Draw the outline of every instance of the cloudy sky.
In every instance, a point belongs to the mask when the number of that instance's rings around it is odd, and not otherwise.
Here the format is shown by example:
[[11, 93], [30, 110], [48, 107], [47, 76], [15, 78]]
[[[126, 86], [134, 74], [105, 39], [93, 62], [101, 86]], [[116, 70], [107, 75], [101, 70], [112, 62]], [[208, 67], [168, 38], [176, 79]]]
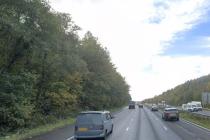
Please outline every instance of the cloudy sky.
[[98, 38], [102, 45], [108, 48], [113, 62], [117, 67], [119, 72], [124, 76], [131, 87], [130, 93], [134, 100], [142, 100], [159, 94], [184, 82], [210, 73], [210, 0], [50, 0], [50, 3], [55, 11], [70, 13], [75, 23], [83, 29], [78, 33], [82, 36], [85, 32], [89, 30]]

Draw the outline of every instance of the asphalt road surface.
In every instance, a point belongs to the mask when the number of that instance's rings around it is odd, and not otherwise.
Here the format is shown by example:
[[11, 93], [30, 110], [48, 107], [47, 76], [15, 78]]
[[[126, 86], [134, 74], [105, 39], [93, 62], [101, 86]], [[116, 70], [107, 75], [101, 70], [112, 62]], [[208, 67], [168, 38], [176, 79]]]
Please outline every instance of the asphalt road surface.
[[[116, 118], [114, 120], [114, 129], [113, 133], [109, 136], [108, 135], [108, 140], [210, 140], [210, 132], [194, 125], [188, 123], [182, 120], [178, 121], [163, 121], [161, 118], [161, 113], [159, 112], [152, 112], [147, 108], [144, 107], [143, 109], [139, 109], [139, 108], [129, 110], [128, 108], [124, 108], [122, 111], [115, 114]], [[66, 126], [68, 127], [61, 128], [46, 134], [35, 137], [30, 139], [31, 140], [73, 140], [73, 136], [74, 126]]]

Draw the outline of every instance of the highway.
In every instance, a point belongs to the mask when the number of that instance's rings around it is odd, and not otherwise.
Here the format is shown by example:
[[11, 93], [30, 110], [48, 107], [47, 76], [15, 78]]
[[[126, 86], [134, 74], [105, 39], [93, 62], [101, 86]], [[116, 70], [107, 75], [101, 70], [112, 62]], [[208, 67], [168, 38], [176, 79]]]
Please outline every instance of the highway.
[[[110, 140], [210, 140], [210, 131], [205, 130], [192, 124], [188, 123], [183, 120], [177, 121], [163, 121], [161, 118], [161, 113], [159, 112], [153, 112], [148, 109], [149, 108], [144, 107], [143, 109], [139, 109], [139, 108], [129, 110], [128, 108], [125, 108], [119, 112], [115, 114], [116, 118], [112, 121], [114, 121], [114, 129], [113, 134], [109, 135], [107, 139]], [[38, 136], [30, 139], [31, 140], [74, 140], [73, 136], [74, 126], [72, 125], [73, 126], [69, 126], [59, 129], [55, 130], [49, 133]]]

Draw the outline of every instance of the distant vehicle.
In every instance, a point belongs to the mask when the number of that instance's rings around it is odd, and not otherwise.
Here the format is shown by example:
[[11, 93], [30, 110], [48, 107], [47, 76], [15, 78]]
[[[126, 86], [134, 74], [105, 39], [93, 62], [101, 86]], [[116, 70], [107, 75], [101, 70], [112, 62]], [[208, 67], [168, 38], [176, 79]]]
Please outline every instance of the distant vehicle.
[[189, 103], [187, 103], [187, 106], [186, 111], [192, 112], [195, 111], [195, 106], [194, 106]]
[[143, 104], [138, 104], [138, 106], [139, 108], [143, 108]]
[[151, 108], [151, 111], [158, 111], [158, 106], [155, 104], [153, 104]]
[[196, 101], [192, 101], [192, 102], [187, 103], [187, 107], [186, 110], [191, 112], [198, 111], [202, 111], [202, 107], [201, 102]]
[[167, 106], [166, 101], [162, 100], [164, 101], [159, 102], [158, 104], [158, 108], [163, 109]]
[[187, 104], [182, 104], [182, 110], [184, 111], [188, 111], [188, 109]]
[[135, 109], [135, 102], [134, 101], [130, 101], [129, 104], [129, 109]]
[[76, 140], [81, 139], [88, 138], [92, 139], [93, 138], [101, 138], [104, 140], [106, 139], [107, 135], [112, 133], [113, 131], [113, 123], [112, 119], [115, 117], [112, 117], [109, 111], [89, 111], [85, 112], [82, 112], [77, 116], [75, 126], [75, 134], [74, 136]]
[[191, 104], [195, 106], [195, 111], [202, 111], [202, 107], [201, 102], [197, 101], [192, 101]]
[[166, 120], [165, 121], [174, 119], [178, 121], [179, 119], [179, 111], [175, 108], [165, 108], [163, 113], [162, 114], [162, 119]]

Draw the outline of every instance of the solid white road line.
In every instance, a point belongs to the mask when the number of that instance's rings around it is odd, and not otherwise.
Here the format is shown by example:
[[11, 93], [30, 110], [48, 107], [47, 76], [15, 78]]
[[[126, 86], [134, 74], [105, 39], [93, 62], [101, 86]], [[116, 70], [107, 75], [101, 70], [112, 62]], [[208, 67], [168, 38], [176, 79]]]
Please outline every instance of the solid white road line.
[[74, 140], [74, 136], [71, 137], [65, 140]]

